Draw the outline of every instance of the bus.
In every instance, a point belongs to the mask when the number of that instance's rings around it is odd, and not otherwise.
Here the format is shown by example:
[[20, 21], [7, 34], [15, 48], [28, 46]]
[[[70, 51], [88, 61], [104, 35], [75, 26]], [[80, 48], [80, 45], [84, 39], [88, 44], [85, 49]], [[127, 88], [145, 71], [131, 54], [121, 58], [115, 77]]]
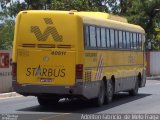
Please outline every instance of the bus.
[[15, 29], [13, 47], [13, 52], [12, 61], [13, 59], [12, 70], [13, 88], [18, 93], [25, 96], [36, 96], [40, 105], [45, 106], [58, 103], [61, 98], [76, 98], [88, 100], [93, 100], [95, 105], [99, 106], [110, 103], [112, 101], [113, 95], [119, 92], [127, 92], [131, 95], [135, 96], [138, 92], [138, 89], [145, 86], [146, 78], [146, 63], [144, 47], [145, 37], [145, 32], [143, 28], [137, 25], [129, 24], [126, 19], [106, 13], [98, 12], [80, 12], [73, 10], [69, 11], [33, 10], [22, 11], [17, 15]]

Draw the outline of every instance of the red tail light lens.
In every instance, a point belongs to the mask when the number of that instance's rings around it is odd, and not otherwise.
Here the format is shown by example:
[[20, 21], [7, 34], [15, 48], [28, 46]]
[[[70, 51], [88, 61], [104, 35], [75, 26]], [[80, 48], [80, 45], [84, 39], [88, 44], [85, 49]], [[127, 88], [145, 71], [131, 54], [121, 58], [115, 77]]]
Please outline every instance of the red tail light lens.
[[82, 79], [83, 77], [83, 64], [77, 64], [76, 67], [76, 79]]
[[15, 80], [16, 80], [17, 72], [17, 64], [16, 63], [12, 63], [12, 79]]

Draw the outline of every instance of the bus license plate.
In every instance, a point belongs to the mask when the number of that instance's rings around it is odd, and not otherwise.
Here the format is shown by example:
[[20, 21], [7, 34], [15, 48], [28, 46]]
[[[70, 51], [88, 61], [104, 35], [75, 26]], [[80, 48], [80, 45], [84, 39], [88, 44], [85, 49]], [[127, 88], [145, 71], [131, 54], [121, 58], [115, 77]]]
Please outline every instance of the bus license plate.
[[40, 78], [40, 82], [52, 82], [52, 78]]

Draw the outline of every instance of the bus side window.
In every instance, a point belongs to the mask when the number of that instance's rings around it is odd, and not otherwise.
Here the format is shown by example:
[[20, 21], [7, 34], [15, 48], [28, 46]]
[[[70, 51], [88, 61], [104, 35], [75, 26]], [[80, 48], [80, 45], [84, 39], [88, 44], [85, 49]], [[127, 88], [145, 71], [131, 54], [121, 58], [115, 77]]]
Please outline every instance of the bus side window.
[[130, 32], [130, 36], [131, 48], [132, 50], [134, 48], [133, 39], [133, 34], [134, 33]]
[[86, 25], [84, 28], [86, 29], [84, 29], [85, 35], [84, 33], [85, 37], [85, 47], [90, 47], [90, 43], [89, 34], [89, 26]]
[[137, 49], [140, 50], [140, 36], [139, 35], [141, 34], [137, 33], [137, 43], [138, 41], [137, 45]]
[[142, 50], [142, 34], [139, 34], [139, 49]]
[[127, 48], [126, 43], [127, 43], [126, 40], [126, 33], [127, 32], [123, 31], [123, 48]]
[[102, 48], [106, 48], [106, 44], [105, 33], [105, 28], [101, 28], [101, 40]]
[[94, 26], [90, 26], [89, 28], [90, 40], [90, 47], [96, 47], [96, 40], [95, 31], [95, 27]]
[[111, 48], [114, 48], [115, 46], [115, 41], [114, 34], [114, 30], [112, 29], [110, 29], [110, 36], [111, 44]]
[[127, 48], [130, 49], [130, 39], [129, 32], [126, 32], [126, 36]]
[[136, 45], [137, 51], [139, 48], [139, 36], [137, 32], [136, 34]]
[[145, 43], [146, 38], [145, 34], [141, 34], [142, 38], [141, 36], [142, 40], [141, 38], [142, 42], [141, 43], [142, 49], [143, 50], [145, 50], [144, 41]]
[[119, 35], [118, 33], [119, 37], [119, 48], [123, 48], [123, 40], [122, 35], [122, 31], [119, 31]]
[[137, 43], [136, 37], [137, 39], [136, 34], [137, 33], [133, 33], [133, 49], [136, 49], [137, 45], [136, 43]]
[[98, 27], [96, 27], [96, 34], [97, 46], [99, 49], [101, 46], [101, 41], [100, 32], [100, 28]]
[[119, 48], [119, 39], [118, 32], [119, 31], [115, 30], [115, 47], [118, 48]]
[[110, 48], [111, 43], [110, 38], [110, 29], [106, 28], [106, 34], [107, 44], [107, 48]]

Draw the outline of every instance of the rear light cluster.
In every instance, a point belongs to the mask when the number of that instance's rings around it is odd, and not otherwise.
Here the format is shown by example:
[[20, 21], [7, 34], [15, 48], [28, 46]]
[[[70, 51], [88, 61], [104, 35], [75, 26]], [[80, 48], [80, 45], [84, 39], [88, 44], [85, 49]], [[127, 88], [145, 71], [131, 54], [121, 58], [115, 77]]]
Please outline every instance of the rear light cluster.
[[16, 80], [17, 72], [17, 64], [16, 63], [12, 63], [12, 80]]
[[83, 64], [77, 64], [76, 67], [76, 79], [82, 79], [83, 77]]

